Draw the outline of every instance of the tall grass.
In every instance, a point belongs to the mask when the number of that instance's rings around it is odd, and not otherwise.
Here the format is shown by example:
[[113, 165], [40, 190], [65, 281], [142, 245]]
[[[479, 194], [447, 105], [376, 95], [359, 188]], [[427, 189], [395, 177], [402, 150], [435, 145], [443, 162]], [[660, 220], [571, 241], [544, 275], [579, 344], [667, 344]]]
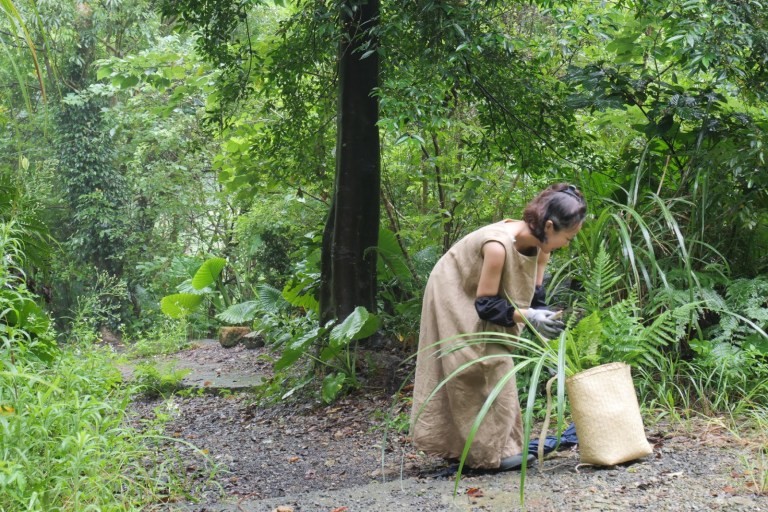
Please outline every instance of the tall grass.
[[46, 316], [35, 304], [35, 297], [25, 286], [22, 268], [24, 254], [18, 231], [12, 224], [1, 223], [0, 228], [0, 511], [79, 511], [145, 510], [155, 504], [181, 498], [191, 489], [185, 471], [175, 460], [159, 456], [156, 448], [160, 437], [157, 429], [145, 428], [140, 432], [129, 424], [126, 415], [132, 390], [124, 385], [107, 352], [81, 343], [62, 350], [36, 350], [39, 345], [50, 348], [53, 334], [46, 330], [50, 324], [37, 317]]
[[181, 498], [190, 491], [185, 473], [174, 461], [159, 457], [154, 448], [159, 438], [152, 428], [141, 433], [127, 424], [126, 411], [130, 398], [129, 390], [120, 385], [120, 375], [111, 364], [107, 354], [93, 350], [80, 353], [65, 350], [54, 365], [46, 366], [36, 362], [22, 361], [13, 365], [3, 356], [0, 374], [0, 510], [10, 511], [31, 510], [49, 511], [116, 510], [140, 510], [157, 503]]
[[666, 414], [681, 415], [687, 418], [697, 415], [708, 416], [725, 415], [735, 417], [745, 417], [768, 406], [768, 378], [760, 374], [760, 365], [765, 372], [765, 363], [758, 360], [753, 360], [742, 368], [730, 368], [726, 366], [709, 364], [702, 360], [688, 361], [673, 357], [659, 359], [657, 368], [641, 367], [636, 382], [641, 401], [647, 408], [657, 410]]

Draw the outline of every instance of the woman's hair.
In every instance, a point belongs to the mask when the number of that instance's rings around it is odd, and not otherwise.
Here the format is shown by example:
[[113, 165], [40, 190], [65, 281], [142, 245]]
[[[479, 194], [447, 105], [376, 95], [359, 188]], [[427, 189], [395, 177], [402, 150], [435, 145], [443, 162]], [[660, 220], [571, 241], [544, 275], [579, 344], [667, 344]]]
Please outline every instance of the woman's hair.
[[586, 216], [587, 207], [585, 199], [581, 193], [575, 186], [565, 183], [559, 183], [550, 186], [528, 203], [523, 213], [523, 219], [527, 224], [534, 236], [542, 242], [546, 242], [545, 227], [547, 221], [551, 220], [556, 231], [571, 228], [583, 222]]

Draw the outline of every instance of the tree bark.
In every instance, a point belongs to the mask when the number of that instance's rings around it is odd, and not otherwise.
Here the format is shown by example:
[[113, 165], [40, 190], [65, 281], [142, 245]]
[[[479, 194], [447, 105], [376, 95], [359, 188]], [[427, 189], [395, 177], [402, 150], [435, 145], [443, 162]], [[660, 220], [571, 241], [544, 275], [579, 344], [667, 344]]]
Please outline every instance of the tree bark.
[[376, 310], [376, 271], [378, 235], [380, 216], [380, 146], [378, 126], [378, 101], [373, 93], [378, 84], [379, 60], [376, 41], [372, 29], [379, 21], [379, 0], [347, 0], [341, 8], [342, 38], [339, 47], [338, 70], [339, 79], [337, 123], [336, 166], [333, 201], [324, 231], [322, 253], [320, 304], [322, 325], [333, 318], [341, 321], [360, 305], [372, 312]]

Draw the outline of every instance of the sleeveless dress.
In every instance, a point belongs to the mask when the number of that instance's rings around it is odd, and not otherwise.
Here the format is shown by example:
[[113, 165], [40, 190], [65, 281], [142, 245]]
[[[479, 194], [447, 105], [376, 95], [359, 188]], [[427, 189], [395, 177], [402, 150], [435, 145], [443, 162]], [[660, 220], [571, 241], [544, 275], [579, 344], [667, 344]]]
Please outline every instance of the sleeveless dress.
[[[499, 380], [512, 369], [514, 363], [511, 357], [493, 358], [470, 366], [454, 377], [431, 398], [430, 394], [443, 379], [467, 361], [493, 354], [509, 353], [509, 349], [501, 344], [490, 342], [471, 345], [438, 357], [437, 350], [444, 352], [457, 342], [450, 341], [434, 348], [435, 343], [459, 334], [488, 331], [520, 334], [523, 324], [505, 327], [480, 319], [475, 308], [476, 291], [483, 263], [482, 248], [490, 241], [500, 242], [507, 252], [501, 279], [500, 296], [510, 298], [518, 307], [528, 307], [534, 294], [538, 256], [523, 256], [514, 247], [514, 220], [505, 220], [478, 229], [457, 242], [436, 264], [428, 280], [423, 300], [411, 419], [411, 432], [414, 444], [419, 450], [448, 459], [458, 459], [462, 454], [466, 440], [478, 413]], [[499, 467], [501, 458], [522, 453], [522, 419], [515, 378], [508, 381], [485, 417], [473, 440], [466, 463], [469, 467], [490, 469]]]

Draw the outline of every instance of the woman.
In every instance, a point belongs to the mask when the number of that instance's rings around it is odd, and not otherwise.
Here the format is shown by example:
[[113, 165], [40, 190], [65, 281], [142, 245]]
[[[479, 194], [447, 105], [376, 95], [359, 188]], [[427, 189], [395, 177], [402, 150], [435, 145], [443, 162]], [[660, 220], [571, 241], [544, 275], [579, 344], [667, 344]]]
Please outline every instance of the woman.
[[[461, 239], [438, 261], [429, 278], [424, 295], [413, 399], [412, 422], [413, 442], [419, 450], [449, 459], [459, 459], [478, 413], [501, 377], [508, 373], [514, 365], [510, 357], [491, 358], [472, 365], [454, 377], [431, 398], [426, 400], [438, 384], [464, 363], [485, 356], [510, 352], [504, 345], [491, 342], [471, 345], [446, 354], [452, 342], [434, 346], [436, 342], [464, 333], [495, 331], [519, 334], [524, 326], [523, 317], [546, 338], [556, 337], [564, 328], [554, 312], [530, 307], [536, 286], [542, 284], [545, 267], [552, 251], [567, 246], [580, 230], [586, 214], [586, 202], [576, 187], [562, 183], [551, 186], [542, 192], [525, 207], [522, 221], [506, 220], [483, 227]], [[514, 377], [509, 381], [488, 412], [475, 436], [466, 461], [470, 468], [506, 470], [518, 468], [522, 462], [523, 436], [522, 419]], [[445, 354], [438, 358], [437, 350]]]

